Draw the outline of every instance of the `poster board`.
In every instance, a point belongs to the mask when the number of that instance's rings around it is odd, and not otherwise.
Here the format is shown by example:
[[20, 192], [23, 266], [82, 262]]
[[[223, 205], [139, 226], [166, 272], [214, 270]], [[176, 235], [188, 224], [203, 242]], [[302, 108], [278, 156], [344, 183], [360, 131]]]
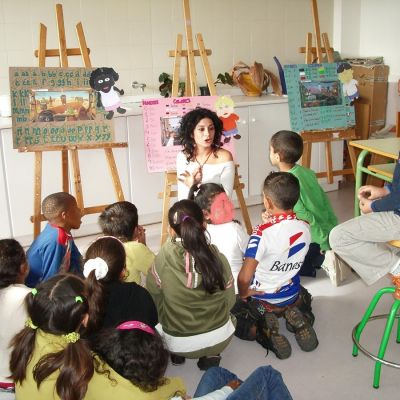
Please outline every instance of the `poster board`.
[[[160, 98], [142, 100], [144, 131], [145, 153], [148, 172], [162, 172], [176, 169], [176, 158], [178, 153], [182, 150], [182, 146], [179, 141], [178, 136], [178, 130], [181, 118], [187, 113], [196, 108], [201, 107], [216, 111], [216, 103], [219, 98], [218, 96], [196, 96], [192, 97]], [[234, 140], [230, 140], [229, 143], [225, 143], [223, 147], [230, 151], [234, 156]]]
[[89, 144], [110, 142], [114, 141], [113, 123], [105, 118], [104, 109], [97, 107], [96, 95], [89, 83], [90, 75], [93, 69], [83, 68], [50, 68], [10, 67], [9, 71], [13, 134], [13, 148], [41, 146]]
[[355, 125], [355, 118], [354, 107], [351, 102], [345, 95], [343, 89], [343, 85], [339, 79], [337, 71], [338, 64], [334, 63], [324, 63], [322, 64], [306, 64], [284, 65], [284, 72], [287, 89], [291, 127], [293, 131], [298, 132], [316, 130], [347, 128]]

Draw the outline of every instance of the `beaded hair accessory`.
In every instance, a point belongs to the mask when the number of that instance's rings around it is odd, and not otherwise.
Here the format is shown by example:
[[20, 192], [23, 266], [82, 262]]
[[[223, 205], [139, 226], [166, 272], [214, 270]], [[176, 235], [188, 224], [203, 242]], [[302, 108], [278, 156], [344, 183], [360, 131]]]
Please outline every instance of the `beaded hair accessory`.
[[66, 334], [62, 335], [62, 337], [66, 343], [76, 343], [80, 338], [80, 334], [77, 332], [73, 332]]
[[95, 271], [95, 275], [97, 281], [103, 278], [107, 275], [109, 269], [107, 264], [104, 259], [103, 259], [99, 257], [95, 257], [97, 258], [87, 260], [84, 265], [83, 271], [83, 275], [84, 275], [86, 279], [92, 271]]
[[39, 327], [37, 326], [33, 323], [31, 318], [28, 318], [25, 323], [25, 326], [30, 328], [34, 330], [35, 330]]
[[210, 212], [208, 218], [212, 224], [222, 224], [227, 223], [232, 221], [234, 216], [234, 207], [232, 201], [228, 197], [225, 192], [223, 192], [216, 195], [213, 200], [210, 208]]
[[118, 325], [116, 329], [121, 330], [133, 330], [135, 329], [143, 331], [152, 335], [156, 334], [155, 333], [154, 329], [151, 328], [151, 327], [144, 323], [139, 321], [127, 321]]

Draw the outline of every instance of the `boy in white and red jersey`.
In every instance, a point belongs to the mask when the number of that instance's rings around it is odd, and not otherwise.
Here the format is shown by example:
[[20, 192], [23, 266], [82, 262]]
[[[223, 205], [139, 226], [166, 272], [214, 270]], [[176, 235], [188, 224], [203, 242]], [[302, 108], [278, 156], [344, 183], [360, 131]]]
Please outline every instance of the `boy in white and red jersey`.
[[284, 335], [279, 334], [279, 325], [278, 316], [283, 316], [286, 320], [288, 329], [295, 334], [296, 340], [303, 351], [312, 351], [317, 347], [318, 341], [312, 323], [314, 318], [311, 312], [311, 297], [305, 289], [300, 286], [299, 271], [303, 263], [311, 241], [311, 235], [308, 223], [297, 219], [293, 209], [300, 195], [299, 182], [295, 176], [286, 172], [276, 172], [271, 174], [265, 179], [263, 191], [266, 210], [263, 216], [264, 223], [255, 228], [249, 240], [243, 265], [238, 277], [239, 296], [247, 302], [246, 306], [252, 311], [254, 316], [258, 311], [256, 340], [273, 352], [281, 359], [289, 357], [291, 353], [290, 344]]

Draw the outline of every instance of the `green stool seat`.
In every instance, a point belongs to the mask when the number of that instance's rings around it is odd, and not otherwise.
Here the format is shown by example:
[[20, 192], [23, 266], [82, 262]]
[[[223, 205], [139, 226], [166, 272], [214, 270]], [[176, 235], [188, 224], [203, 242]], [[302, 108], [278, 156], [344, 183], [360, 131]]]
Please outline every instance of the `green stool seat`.
[[[354, 328], [352, 334], [353, 344], [353, 356], [357, 356], [360, 349], [366, 356], [367, 356], [375, 360], [375, 364], [373, 384], [373, 388], [379, 388], [381, 368], [382, 364], [400, 369], [400, 364], [395, 363], [384, 359], [385, 354], [388, 343], [395, 319], [399, 320], [400, 316], [398, 312], [400, 308], [400, 278], [392, 278], [395, 287], [388, 287], [380, 289], [374, 296], [369, 305], [362, 319]], [[387, 318], [385, 329], [381, 341], [378, 353], [376, 356], [360, 345], [360, 336], [368, 321], [383, 318]], [[394, 295], [394, 301], [389, 313], [381, 315], [371, 316], [377, 304], [382, 296], [388, 293]], [[396, 342], [400, 344], [400, 321], [398, 321], [397, 330]]]

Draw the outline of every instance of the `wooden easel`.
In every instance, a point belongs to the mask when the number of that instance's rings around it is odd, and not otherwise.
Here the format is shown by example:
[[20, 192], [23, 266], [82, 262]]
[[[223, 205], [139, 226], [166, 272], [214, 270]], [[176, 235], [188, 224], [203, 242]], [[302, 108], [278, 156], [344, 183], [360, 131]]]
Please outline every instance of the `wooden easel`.
[[[176, 49], [169, 51], [169, 56], [174, 58], [173, 78], [172, 89], [172, 97], [178, 97], [178, 92], [181, 60], [183, 56], [187, 59], [186, 68], [185, 96], [193, 96], [197, 95], [197, 76], [194, 57], [200, 55], [210, 95], [214, 96], [217, 95], [211, 70], [207, 56], [212, 54], [211, 50], [205, 48], [203, 37], [200, 33], [195, 34], [199, 50], [195, 50], [193, 46], [193, 41], [190, 11], [189, 0], [183, 0], [184, 20], [186, 38], [187, 50], [182, 50], [183, 34], [177, 34]], [[168, 229], [168, 213], [171, 197], [177, 197], [177, 191], [172, 188], [177, 185], [177, 175], [176, 171], [165, 171], [164, 191], [158, 195], [158, 198], [163, 199], [161, 237], [161, 246], [168, 237], [167, 227]], [[233, 188], [236, 193], [245, 226], [249, 235], [252, 231], [252, 226], [243, 194], [244, 184], [239, 181], [241, 177], [238, 173], [238, 165], [235, 165], [235, 171], [234, 184]]]
[[[341, 175], [355, 174], [356, 162], [356, 157], [353, 146], [348, 145], [350, 141], [357, 138], [354, 128], [341, 129], [314, 131], [304, 131], [299, 133], [303, 139], [304, 147], [302, 161], [303, 166], [310, 168], [312, 145], [314, 143], [325, 143], [326, 167], [326, 172], [321, 172], [316, 174], [318, 178], [326, 177], [329, 184], [333, 183], [333, 177]], [[322, 33], [322, 40], [324, 44], [324, 48], [321, 47], [321, 39], [318, 12], [317, 0], [311, 0], [311, 4], [312, 10], [316, 47], [312, 47], [312, 33], [308, 32], [306, 38], [306, 47], [301, 47], [299, 50], [300, 53], [305, 53], [305, 63], [310, 64], [314, 62], [323, 63], [323, 53], [326, 53], [327, 57], [328, 63], [334, 63], [333, 49], [330, 45], [329, 39], [327, 33]], [[344, 140], [346, 142], [351, 162], [352, 168], [337, 170], [333, 170], [332, 161], [332, 157], [331, 142]]]
[[[34, 213], [30, 221], [34, 223], [34, 239], [38, 236], [41, 228], [40, 223], [46, 219], [41, 213], [42, 183], [42, 153], [45, 151], [61, 151], [62, 181], [62, 190], [69, 193], [69, 180], [68, 151], [71, 158], [73, 170], [75, 193], [78, 206], [82, 211], [83, 215], [98, 213], [104, 210], [107, 205], [101, 205], [89, 207], [84, 206], [82, 187], [79, 163], [78, 150], [104, 149], [106, 157], [111, 174], [116, 195], [118, 201], [123, 201], [124, 197], [112, 149], [117, 148], [127, 147], [127, 143], [101, 143], [97, 144], [86, 144], [54, 146], [39, 146], [20, 148], [19, 152], [35, 152], [34, 203]], [[66, 48], [66, 42], [62, 4], [56, 4], [56, 14], [58, 33], [59, 49], [46, 49], [46, 43], [47, 27], [40, 23], [39, 48], [35, 51], [35, 55], [39, 60], [39, 67], [45, 67], [45, 63], [46, 57], [59, 57], [60, 65], [62, 68], [68, 67], [68, 56], [82, 56], [84, 67], [91, 68], [91, 62], [89, 56], [90, 51], [87, 46], [81, 22], [76, 25], [76, 29], [80, 48]]]

